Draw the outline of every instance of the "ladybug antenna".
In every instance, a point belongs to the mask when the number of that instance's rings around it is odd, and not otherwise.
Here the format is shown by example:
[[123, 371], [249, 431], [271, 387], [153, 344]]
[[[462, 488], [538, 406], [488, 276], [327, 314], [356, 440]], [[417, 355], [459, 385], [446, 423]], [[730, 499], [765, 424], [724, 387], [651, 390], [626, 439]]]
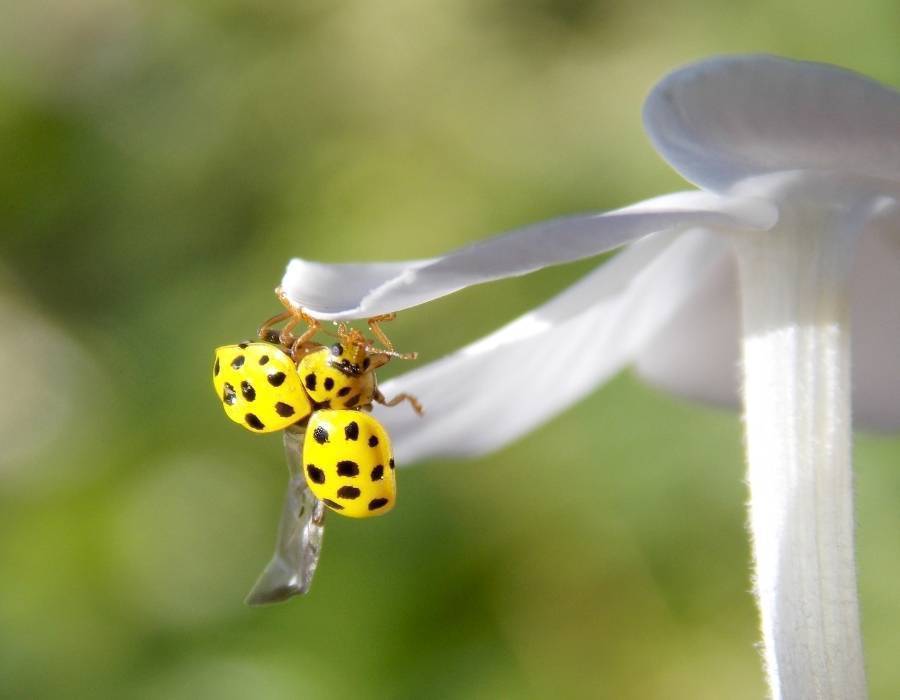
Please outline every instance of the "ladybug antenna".
[[385, 356], [403, 360], [415, 360], [419, 357], [417, 352], [405, 353], [400, 353], [396, 351], [377, 348], [367, 343], [364, 347], [368, 354]]

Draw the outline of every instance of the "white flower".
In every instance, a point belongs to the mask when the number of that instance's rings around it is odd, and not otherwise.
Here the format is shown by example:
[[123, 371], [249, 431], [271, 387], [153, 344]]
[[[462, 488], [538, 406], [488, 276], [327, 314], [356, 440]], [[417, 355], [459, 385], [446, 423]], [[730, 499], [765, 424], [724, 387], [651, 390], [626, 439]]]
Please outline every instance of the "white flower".
[[[834, 67], [761, 56], [715, 58], [676, 71], [657, 84], [644, 106], [645, 125], [656, 148], [673, 167], [703, 190], [664, 196], [612, 212], [561, 219], [519, 230], [431, 260], [333, 266], [294, 259], [281, 284], [292, 301], [320, 320], [364, 318], [417, 305], [468, 286], [590, 256], [627, 244], [622, 252], [552, 300], [453, 355], [405, 374], [385, 385], [385, 393], [413, 392], [428, 409], [422, 420], [401, 408], [379, 413], [394, 437], [399, 460], [406, 463], [436, 456], [475, 456], [498, 448], [557, 414], [629, 363], [655, 384], [694, 398], [744, 405], [755, 572], [769, 682], [774, 698], [863, 698], [866, 694], [858, 616], [853, 537], [850, 394], [858, 423], [886, 430], [900, 425], [900, 94], [866, 78]], [[513, 395], [518, 410], [507, 410]]]

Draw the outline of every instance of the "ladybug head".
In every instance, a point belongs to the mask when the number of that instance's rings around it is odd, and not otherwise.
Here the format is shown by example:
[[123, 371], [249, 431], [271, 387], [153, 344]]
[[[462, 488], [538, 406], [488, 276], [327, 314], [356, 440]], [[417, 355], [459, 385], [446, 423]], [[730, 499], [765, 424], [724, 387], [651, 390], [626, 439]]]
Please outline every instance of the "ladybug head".
[[347, 374], [356, 375], [362, 374], [370, 370], [371, 362], [369, 351], [370, 347], [365, 337], [356, 329], [342, 328], [339, 334], [339, 340], [331, 346], [331, 355], [329, 362], [332, 366]]

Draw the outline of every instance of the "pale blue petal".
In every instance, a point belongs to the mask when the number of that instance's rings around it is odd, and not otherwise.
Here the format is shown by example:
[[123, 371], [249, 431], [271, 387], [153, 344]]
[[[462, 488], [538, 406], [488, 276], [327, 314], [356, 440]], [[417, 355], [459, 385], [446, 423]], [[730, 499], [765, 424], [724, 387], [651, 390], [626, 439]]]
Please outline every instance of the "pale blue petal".
[[394, 408], [376, 407], [376, 416], [385, 423], [393, 439], [399, 465], [434, 457], [473, 456], [496, 450], [542, 424], [589, 393], [629, 363], [645, 342], [666, 324], [671, 315], [692, 292], [694, 280], [703, 273], [709, 257], [706, 237], [689, 233], [657, 235], [633, 245], [553, 299], [488, 336], [444, 358], [389, 381], [381, 387], [388, 399], [402, 391], [416, 395], [425, 407], [425, 416], [417, 416], [406, 404]]
[[724, 192], [743, 179], [776, 172], [807, 169], [835, 171], [900, 182], [900, 93], [859, 74], [825, 64], [795, 61], [764, 55], [714, 57], [672, 72], [655, 86], [644, 105], [644, 126], [659, 153], [690, 182], [714, 191]]
[[[690, 399], [737, 408], [740, 403], [740, 316], [735, 263], [727, 239], [707, 233], [708, 263], [697, 272], [692, 292], [653, 337], [648, 338], [634, 360], [640, 376], [655, 386]], [[855, 426], [876, 431], [894, 431], [900, 428], [900, 370], [898, 364], [900, 341], [900, 313], [896, 310], [900, 296], [900, 211], [894, 206], [885, 215], [869, 221], [866, 232], [860, 239], [851, 280], [853, 418]]]
[[449, 294], [469, 286], [507, 277], [521, 275], [549, 266], [595, 256], [653, 233], [699, 227], [757, 230], [770, 228], [777, 221], [777, 210], [772, 205], [757, 199], [721, 196], [693, 191], [662, 196], [611, 212], [561, 218], [518, 229], [432, 259], [364, 264], [328, 264], [295, 259], [290, 262], [281, 285], [290, 300], [312, 316], [324, 320], [365, 318], [408, 308]]

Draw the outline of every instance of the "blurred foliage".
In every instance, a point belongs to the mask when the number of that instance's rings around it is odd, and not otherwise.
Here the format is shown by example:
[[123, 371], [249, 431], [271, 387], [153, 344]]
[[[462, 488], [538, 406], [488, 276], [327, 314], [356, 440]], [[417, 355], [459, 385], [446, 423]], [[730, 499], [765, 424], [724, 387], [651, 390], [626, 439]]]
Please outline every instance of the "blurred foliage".
[[[211, 348], [246, 336], [277, 307], [271, 293], [290, 255], [338, 261], [425, 257], [503, 229], [564, 213], [609, 208], [685, 186], [649, 147], [638, 116], [643, 96], [660, 76], [680, 64], [718, 52], [766, 51], [842, 64], [894, 85], [900, 83], [899, 6], [894, 0], [627, 3], [620, 0], [300, 1], [3, 0], [0, 27], [0, 317], [7, 390], [0, 425], [0, 697], [158, 698], [760, 698], [763, 694], [749, 581], [739, 420], [733, 415], [681, 404], [622, 376], [543, 429], [493, 457], [471, 462], [429, 464], [400, 473], [401, 508], [374, 523], [330, 518], [322, 563], [310, 597], [267, 609], [246, 609], [240, 601], [270, 554], [286, 476], [277, 438], [253, 440], [224, 420], [209, 387]], [[896, 656], [900, 440], [861, 436], [857, 448], [862, 600], [873, 698], [900, 696]], [[591, 267], [590, 261], [470, 290], [402, 315], [391, 330], [398, 345], [433, 359], [547, 298]], [[560, 494], [555, 473], [564, 468], [574, 489]]]

